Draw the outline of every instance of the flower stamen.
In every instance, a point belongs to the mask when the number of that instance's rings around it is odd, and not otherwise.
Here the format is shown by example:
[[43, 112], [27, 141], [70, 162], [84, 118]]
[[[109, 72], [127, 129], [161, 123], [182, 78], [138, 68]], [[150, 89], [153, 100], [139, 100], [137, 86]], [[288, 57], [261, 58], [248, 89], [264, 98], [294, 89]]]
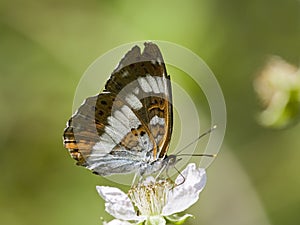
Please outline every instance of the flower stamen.
[[128, 193], [128, 195], [131, 200], [138, 209], [141, 214], [151, 216], [156, 215], [160, 215], [164, 206], [166, 205], [168, 197], [168, 193], [173, 186], [173, 182], [169, 179], [156, 181], [152, 176], [151, 178], [142, 183], [139, 183], [131, 188]]

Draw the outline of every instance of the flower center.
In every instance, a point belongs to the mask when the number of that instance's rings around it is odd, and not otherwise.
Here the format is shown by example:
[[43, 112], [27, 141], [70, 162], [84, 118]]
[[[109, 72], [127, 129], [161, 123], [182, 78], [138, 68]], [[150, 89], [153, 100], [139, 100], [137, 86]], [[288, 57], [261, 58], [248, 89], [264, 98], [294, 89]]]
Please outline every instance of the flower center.
[[149, 179], [142, 183], [139, 183], [131, 188], [128, 193], [128, 195], [131, 200], [138, 209], [141, 215], [150, 216], [156, 215], [160, 215], [162, 212], [163, 207], [166, 205], [170, 189], [172, 189], [173, 185], [172, 181], [168, 179], [164, 180], [155, 181], [154, 178], [150, 177], [154, 179]]

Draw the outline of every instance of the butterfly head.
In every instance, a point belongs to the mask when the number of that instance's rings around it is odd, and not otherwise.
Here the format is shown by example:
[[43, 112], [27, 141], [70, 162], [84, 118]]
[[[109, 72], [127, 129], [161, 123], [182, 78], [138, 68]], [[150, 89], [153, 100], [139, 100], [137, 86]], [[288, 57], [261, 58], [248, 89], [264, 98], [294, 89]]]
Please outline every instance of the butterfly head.
[[164, 158], [164, 160], [166, 164], [167, 169], [168, 167], [172, 167], [176, 165], [181, 159], [182, 161], [182, 158], [178, 158], [177, 155], [174, 154], [167, 156]]

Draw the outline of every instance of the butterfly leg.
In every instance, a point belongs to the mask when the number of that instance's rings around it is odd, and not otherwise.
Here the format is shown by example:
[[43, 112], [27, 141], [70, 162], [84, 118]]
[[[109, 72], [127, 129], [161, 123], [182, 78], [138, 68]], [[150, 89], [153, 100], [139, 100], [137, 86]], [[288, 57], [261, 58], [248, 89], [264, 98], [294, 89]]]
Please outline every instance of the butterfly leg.
[[138, 179], [140, 183], [142, 176], [139, 175], [139, 172], [136, 172], [132, 181], [131, 187], [132, 189], [135, 185], [137, 179]]
[[183, 179], [179, 184], [175, 183], [175, 187], [176, 186], [182, 185], [185, 181], [186, 179], [180, 171], [174, 166], [174, 168]]
[[159, 171], [155, 178], [156, 181], [162, 173], [167, 167], [167, 163], [166, 165], [163, 165], [161, 169]]

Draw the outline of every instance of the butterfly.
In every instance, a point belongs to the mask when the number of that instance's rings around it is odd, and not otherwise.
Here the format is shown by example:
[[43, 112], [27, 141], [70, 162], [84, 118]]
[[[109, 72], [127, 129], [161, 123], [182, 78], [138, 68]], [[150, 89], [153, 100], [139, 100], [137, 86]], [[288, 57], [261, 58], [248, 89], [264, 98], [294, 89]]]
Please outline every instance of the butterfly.
[[168, 164], [170, 159], [167, 154], [171, 139], [173, 124], [172, 93], [170, 77], [167, 73], [165, 64], [159, 47], [155, 44], [151, 42], [145, 42], [143, 52], [138, 46], [134, 46], [131, 50], [126, 53], [112, 73], [105, 85], [104, 90], [96, 96], [88, 97], [67, 123], [63, 136], [64, 147], [68, 149], [71, 156], [77, 161], [77, 165], [83, 166], [101, 176], [105, 176], [116, 174], [137, 173], [141, 175], [145, 175], [158, 172]]

